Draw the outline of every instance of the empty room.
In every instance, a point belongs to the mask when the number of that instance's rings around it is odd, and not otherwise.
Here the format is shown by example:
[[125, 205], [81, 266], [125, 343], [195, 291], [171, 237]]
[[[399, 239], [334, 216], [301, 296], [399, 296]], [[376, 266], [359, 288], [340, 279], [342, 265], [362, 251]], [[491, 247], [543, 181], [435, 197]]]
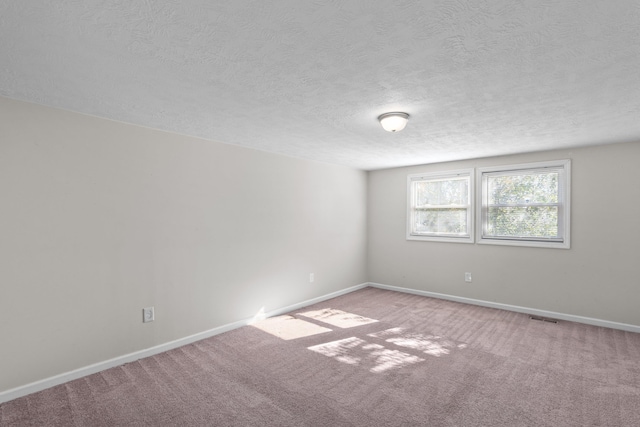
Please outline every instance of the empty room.
[[227, 1], [5, 0], [0, 3], [0, 426], [185, 426], [640, 426], [640, 162], [640, 2], [476, 0]]

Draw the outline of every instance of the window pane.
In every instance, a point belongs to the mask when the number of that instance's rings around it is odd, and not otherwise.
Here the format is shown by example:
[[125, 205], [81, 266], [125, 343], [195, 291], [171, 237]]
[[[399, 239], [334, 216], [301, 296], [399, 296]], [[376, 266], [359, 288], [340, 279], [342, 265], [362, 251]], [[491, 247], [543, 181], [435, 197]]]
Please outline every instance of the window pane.
[[415, 202], [416, 206], [435, 205], [464, 205], [468, 204], [469, 186], [469, 178], [452, 178], [447, 180], [419, 181], [415, 183], [416, 187], [416, 198]]
[[408, 175], [407, 214], [407, 231], [406, 235], [408, 240], [439, 241], [473, 243], [473, 206], [471, 202], [471, 191], [473, 191], [473, 182], [472, 169], [466, 169], [443, 172]]
[[525, 174], [488, 176], [488, 197], [489, 205], [502, 204], [554, 203], [558, 203], [558, 172], [546, 172], [542, 171]]
[[415, 221], [413, 229], [415, 233], [421, 234], [436, 233], [443, 234], [441, 233], [460, 235], [465, 235], [467, 232], [467, 209], [430, 209], [426, 210], [419, 210], [415, 212]]
[[522, 237], [558, 238], [558, 207], [554, 206], [532, 206], [528, 207], [488, 207], [487, 236]]

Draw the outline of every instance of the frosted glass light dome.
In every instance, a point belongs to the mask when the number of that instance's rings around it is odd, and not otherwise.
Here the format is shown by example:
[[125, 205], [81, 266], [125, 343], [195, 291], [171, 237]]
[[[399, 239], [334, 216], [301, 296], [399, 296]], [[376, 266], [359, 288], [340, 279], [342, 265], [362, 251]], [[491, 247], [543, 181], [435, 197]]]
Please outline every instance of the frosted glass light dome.
[[391, 132], [395, 132], [403, 130], [405, 128], [409, 118], [409, 116], [407, 113], [399, 112], [389, 112], [391, 113], [386, 113], [379, 116], [378, 119], [384, 130]]

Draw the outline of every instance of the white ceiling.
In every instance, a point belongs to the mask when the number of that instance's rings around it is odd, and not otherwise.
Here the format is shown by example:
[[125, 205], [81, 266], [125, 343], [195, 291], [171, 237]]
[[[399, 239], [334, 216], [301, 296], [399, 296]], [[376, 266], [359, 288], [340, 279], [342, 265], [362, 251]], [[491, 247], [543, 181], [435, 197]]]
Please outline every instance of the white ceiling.
[[[368, 170], [390, 167], [577, 146], [640, 140], [640, 2], [636, 0], [587, 1], [581, 0], [323, 0], [50, 0], [46, 1], [6, 0], [0, 1], [0, 95], [225, 143]], [[401, 110], [413, 116], [404, 132], [394, 134], [384, 132], [375, 119], [380, 113]]]

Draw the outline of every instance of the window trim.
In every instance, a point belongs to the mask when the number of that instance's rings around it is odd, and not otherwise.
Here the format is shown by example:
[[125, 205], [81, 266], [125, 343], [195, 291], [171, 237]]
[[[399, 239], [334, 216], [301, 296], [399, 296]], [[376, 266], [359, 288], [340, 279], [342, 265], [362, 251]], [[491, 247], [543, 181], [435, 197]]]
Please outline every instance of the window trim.
[[[570, 249], [571, 175], [571, 159], [558, 160], [521, 164], [476, 168], [477, 185], [476, 194], [477, 212], [476, 241], [480, 244], [519, 246], [553, 248]], [[556, 169], [561, 171], [559, 182], [558, 198], [559, 216], [559, 230], [560, 238], [556, 240], [545, 240], [524, 238], [492, 237], [485, 237], [484, 233], [487, 213], [486, 202], [488, 195], [485, 190], [486, 186], [485, 177], [493, 173], [510, 173], [517, 174], [517, 171], [535, 170], [539, 169]]]
[[[407, 176], [406, 235], [406, 240], [466, 243], [474, 243], [475, 237], [475, 203], [474, 199], [475, 185], [475, 176], [473, 167], [468, 169], [450, 170], [438, 172], [434, 172], [411, 174]], [[412, 234], [412, 216], [414, 211], [412, 195], [412, 182], [422, 179], [430, 179], [428, 180], [439, 179], [454, 178], [467, 175], [469, 179], [469, 199], [467, 217], [468, 233], [464, 236], [443, 235], [441, 236]]]

